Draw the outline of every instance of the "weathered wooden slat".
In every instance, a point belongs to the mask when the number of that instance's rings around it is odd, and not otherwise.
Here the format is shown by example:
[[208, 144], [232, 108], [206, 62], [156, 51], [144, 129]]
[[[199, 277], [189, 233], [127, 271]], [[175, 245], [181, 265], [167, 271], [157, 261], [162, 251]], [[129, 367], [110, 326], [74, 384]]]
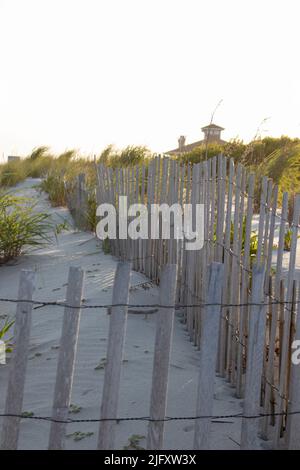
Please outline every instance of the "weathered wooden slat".
[[[230, 253], [231, 241], [231, 230], [232, 208], [233, 191], [234, 173], [234, 163], [231, 158], [229, 165], [228, 187], [225, 226], [225, 236], [224, 243], [225, 247], [224, 252], [224, 283], [222, 293], [222, 303], [229, 303], [230, 297], [230, 285], [229, 281], [230, 263], [231, 257]], [[228, 312], [224, 309], [222, 313], [220, 329], [218, 370], [221, 376], [225, 376], [226, 358], [227, 332], [227, 324], [225, 316]]]
[[243, 413], [245, 416], [242, 420], [241, 443], [241, 449], [249, 450], [258, 448], [258, 438], [259, 420], [255, 418], [246, 418], [258, 415], [260, 410], [260, 397], [263, 363], [264, 345], [266, 321], [266, 309], [265, 305], [258, 305], [264, 302], [264, 294], [263, 290], [264, 284], [265, 269], [263, 265], [254, 265], [252, 272], [252, 286], [251, 303], [253, 304], [250, 309], [249, 324], [249, 333], [248, 350], [246, 370], [246, 380], [244, 404], [244, 409]]
[[[230, 294], [230, 304], [236, 304], [239, 300], [239, 289], [237, 289], [239, 280], [239, 268], [240, 270], [238, 253], [239, 233], [240, 200], [241, 193], [242, 171], [242, 166], [238, 164], [235, 185], [235, 192], [234, 197], [235, 199], [233, 227], [233, 237], [231, 257], [230, 288], [229, 290]], [[237, 307], [229, 307], [229, 314], [227, 344], [226, 373], [227, 379], [233, 383], [235, 378], [235, 359], [234, 355], [235, 351], [235, 335], [237, 311]]]
[[[65, 421], [68, 417], [71, 396], [75, 365], [80, 318], [80, 308], [82, 299], [84, 276], [84, 271], [80, 268], [74, 267], [70, 267], [68, 279], [68, 285], [66, 299], [66, 303], [72, 307], [66, 307], [64, 313], [59, 353], [53, 404], [52, 419], [58, 421]], [[51, 424], [49, 442], [49, 449], [54, 449], [59, 450], [64, 449], [66, 424], [53, 421]]]
[[[195, 261], [195, 255], [192, 250], [186, 252], [187, 262], [188, 267], [187, 280], [187, 285], [186, 287], [187, 291], [187, 295], [186, 299], [188, 305], [192, 305], [195, 301], [195, 272], [196, 268]], [[191, 198], [190, 202], [192, 206], [192, 219], [195, 215], [195, 210], [197, 198], [197, 183], [199, 179], [199, 171], [200, 169], [199, 164], [193, 165], [192, 178]], [[189, 333], [191, 338], [193, 338], [194, 330], [194, 311], [193, 307], [187, 307], [186, 311], [187, 321], [187, 329]]]
[[[234, 303], [239, 303], [241, 296], [241, 274], [243, 270], [243, 266], [241, 261], [242, 257], [243, 237], [244, 229], [243, 225], [244, 219], [246, 180], [246, 172], [244, 168], [242, 168], [241, 177], [241, 183], [240, 198], [238, 220], [238, 230], [236, 248], [234, 250], [235, 240], [233, 242], [233, 250], [235, 253], [233, 256], [233, 261], [236, 265], [235, 275], [236, 277], [232, 279], [233, 285], [237, 285], [238, 289], [234, 298]], [[240, 377], [240, 368], [237, 366], [238, 344], [236, 340], [236, 336], [241, 330], [240, 326], [241, 314], [241, 307], [234, 307], [233, 312], [233, 316], [234, 334], [232, 344], [232, 349], [231, 378], [231, 382], [234, 386], [242, 380], [242, 374]]]
[[[279, 383], [279, 399], [276, 408], [276, 413], [282, 413], [283, 407], [283, 397], [285, 390], [287, 378], [287, 365], [289, 350], [289, 343], [291, 324], [291, 305], [289, 304], [292, 300], [293, 286], [295, 274], [295, 268], [297, 247], [299, 226], [300, 210], [300, 194], [295, 197], [295, 202], [292, 229], [292, 237], [290, 253], [289, 266], [287, 281], [286, 297], [285, 300], [287, 303], [285, 306], [283, 335], [282, 342], [281, 363]], [[273, 444], [275, 448], [278, 447], [280, 438], [281, 426], [281, 420], [279, 419], [276, 423]]]
[[[156, 333], [155, 344], [151, 395], [150, 408], [150, 418], [154, 420], [161, 420], [165, 418], [167, 402], [168, 374], [169, 370], [171, 346], [173, 329], [174, 315], [174, 309], [161, 307], [157, 315]], [[177, 266], [173, 264], [168, 264], [163, 267], [161, 274], [159, 301], [161, 305], [173, 306], [175, 304], [176, 286]], [[153, 450], [158, 450], [163, 448], [164, 421], [150, 421], [148, 427], [147, 448]]]
[[[213, 410], [214, 386], [215, 373], [218, 349], [218, 338], [220, 323], [221, 309], [221, 305], [213, 305], [205, 308], [203, 314], [203, 321], [201, 337], [198, 388], [196, 412], [196, 416], [205, 416], [212, 415]], [[215, 303], [220, 304], [221, 300], [224, 270], [223, 264], [214, 262], [208, 267], [208, 289], [207, 302], [211, 304]], [[194, 449], [209, 449], [209, 444], [210, 418], [195, 420]]]
[[248, 308], [245, 304], [247, 303], [249, 286], [250, 284], [250, 248], [251, 232], [253, 213], [253, 205], [254, 187], [255, 179], [254, 174], [250, 174], [248, 182], [248, 195], [246, 217], [246, 221], [244, 245], [244, 251], [242, 259], [242, 263], [243, 267], [242, 271], [241, 290], [241, 296], [240, 294], [241, 303], [245, 305], [240, 309], [239, 339], [237, 357], [237, 371], [238, 371], [236, 387], [236, 392], [238, 397], [242, 397], [243, 393], [243, 367], [244, 357], [243, 353], [244, 351], [247, 333], [247, 320]]
[[[274, 304], [270, 305], [269, 314], [270, 330], [269, 334], [268, 347], [268, 359], [266, 364], [264, 382], [265, 382], [264, 405], [264, 412], [266, 415], [270, 414], [271, 408], [272, 387], [274, 375], [274, 363], [275, 355], [276, 339], [276, 335], [278, 319], [278, 305]], [[269, 435], [269, 424], [271, 420], [269, 416], [265, 416], [263, 420], [262, 432], [261, 435], [263, 439], [268, 439]], [[269, 297], [271, 300], [273, 296], [273, 278], [269, 276], [269, 287], [268, 291]], [[266, 294], [266, 287], [265, 289], [265, 296]]]
[[217, 190], [217, 210], [216, 233], [216, 239], [217, 243], [216, 250], [216, 261], [222, 262], [223, 253], [224, 233], [224, 226], [225, 204], [226, 176], [227, 158], [222, 155], [218, 155], [218, 167]]
[[280, 227], [278, 244], [277, 253], [276, 267], [275, 282], [275, 297], [278, 301], [280, 290], [280, 284], [282, 277], [282, 262], [283, 258], [284, 246], [285, 230], [287, 217], [288, 207], [288, 192], [284, 192], [282, 200], [282, 207], [280, 217]]
[[[211, 186], [211, 202], [210, 206], [211, 212], [209, 238], [214, 241], [215, 232], [216, 208], [216, 183], [217, 185], [216, 179], [217, 173], [216, 169], [217, 161], [216, 157], [213, 157], [212, 160]], [[214, 245], [211, 245], [211, 260], [212, 262], [215, 258], [215, 253], [216, 249]]]
[[260, 264], [261, 260], [263, 249], [263, 239], [265, 226], [266, 212], [267, 188], [268, 190], [268, 179], [267, 177], [263, 177], [261, 187], [260, 210], [259, 220], [258, 235], [257, 249], [256, 258], [256, 262]]
[[[31, 325], [32, 303], [28, 302], [32, 299], [35, 287], [36, 273], [32, 271], [22, 270], [20, 277], [17, 308], [14, 329], [13, 350], [8, 379], [7, 393], [4, 413], [7, 415], [21, 415], [22, 411], [23, 399], [27, 364]], [[16, 450], [18, 445], [20, 422], [20, 417], [7, 416], [3, 418], [3, 424], [1, 438], [1, 450]]]
[[[292, 349], [292, 354], [294, 353], [296, 357], [293, 359], [297, 362], [292, 363], [291, 371], [290, 386], [290, 403], [288, 407], [288, 413], [290, 413], [288, 417], [288, 450], [300, 450], [300, 380], [300, 375], [299, 352], [297, 355], [297, 351], [299, 351], [299, 343], [295, 343], [294, 347]], [[298, 285], [298, 303], [296, 323], [295, 341], [300, 341], [300, 282]]]
[[[108, 340], [107, 355], [107, 361], [105, 371], [100, 419], [111, 419], [109, 420], [100, 422], [98, 441], [98, 449], [110, 450], [114, 448], [115, 434], [115, 430], [118, 408], [123, 350], [126, 330], [127, 312], [128, 308], [125, 306], [113, 306], [111, 311]], [[112, 305], [121, 304], [127, 305], [129, 298], [129, 290], [131, 262], [119, 262], [115, 277], [112, 300]]]

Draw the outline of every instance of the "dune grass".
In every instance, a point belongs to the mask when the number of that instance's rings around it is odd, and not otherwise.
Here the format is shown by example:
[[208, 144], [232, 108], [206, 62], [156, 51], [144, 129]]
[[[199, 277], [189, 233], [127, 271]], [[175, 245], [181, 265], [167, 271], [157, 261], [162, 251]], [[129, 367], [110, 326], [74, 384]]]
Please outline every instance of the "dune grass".
[[29, 200], [25, 198], [11, 195], [6, 193], [0, 193], [0, 265], [18, 257], [30, 249], [39, 247], [51, 241], [50, 233], [53, 227], [49, 219], [49, 215], [45, 213], [34, 212], [34, 204]]
[[196, 163], [204, 161], [207, 153], [208, 158], [222, 153], [229, 158], [233, 158], [234, 162], [243, 164], [249, 171], [258, 174], [257, 187], [255, 193], [255, 210], [259, 208], [260, 191], [259, 176], [266, 176], [272, 179], [279, 187], [279, 197], [283, 192], [288, 191], [290, 199], [289, 202], [290, 209], [289, 213], [292, 213], [293, 202], [295, 194], [300, 193], [300, 139], [293, 139], [286, 136], [278, 138], [266, 137], [262, 139], [257, 139], [246, 145], [242, 141], [236, 140], [228, 143], [223, 146], [218, 144], [209, 144], [207, 148], [203, 145], [177, 157], [184, 162]]
[[[234, 160], [236, 164], [241, 163], [248, 169], [260, 175], [265, 175], [273, 179], [279, 186], [280, 193], [287, 190], [290, 194], [290, 207], [292, 207], [294, 195], [300, 192], [300, 139], [292, 139], [285, 136], [278, 138], [267, 137], [263, 139], [258, 138], [247, 144], [239, 140], [234, 140], [224, 145], [215, 144], [201, 145], [191, 151], [171, 158], [175, 158], [183, 162], [194, 164], [205, 160], [221, 153]], [[96, 175], [94, 159], [84, 157], [74, 150], [68, 150], [59, 155], [54, 155], [47, 146], [43, 146], [34, 149], [28, 157], [19, 161], [12, 161], [0, 166], [0, 187], [8, 187], [13, 186], [28, 177], [42, 178], [41, 189], [48, 194], [50, 203], [54, 206], [67, 206], [67, 192], [72, 192], [75, 187], [76, 177], [81, 173], [85, 173], [86, 188], [93, 190], [96, 185]], [[108, 145], [96, 158], [96, 163], [102, 163], [110, 167], [128, 167], [144, 163], [147, 166], [153, 155], [147, 147], [141, 146], [128, 146], [120, 151], [112, 145]], [[89, 203], [89, 214], [90, 224], [93, 228], [95, 222], [95, 216], [93, 212], [95, 208], [95, 199], [91, 197]], [[259, 202], [259, 191], [256, 191], [255, 208]]]
[[[53, 183], [57, 184], [60, 180], [70, 181], [76, 177], [80, 173], [86, 173], [87, 184], [95, 185], [96, 178], [95, 173], [94, 160], [83, 156], [74, 150], [68, 150], [61, 154], [57, 155], [53, 154], [47, 146], [34, 148], [30, 155], [23, 159], [0, 164], [0, 187], [5, 188], [13, 186], [29, 177], [38, 178], [49, 178], [49, 184], [46, 186], [49, 191]], [[153, 156], [147, 147], [141, 146], [128, 146], [120, 151], [111, 145], [105, 149], [95, 158], [98, 163], [102, 162], [108, 166], [114, 167], [119, 166], [132, 166], [147, 161]], [[58, 199], [63, 200], [62, 191]], [[54, 194], [52, 199], [55, 204]]]

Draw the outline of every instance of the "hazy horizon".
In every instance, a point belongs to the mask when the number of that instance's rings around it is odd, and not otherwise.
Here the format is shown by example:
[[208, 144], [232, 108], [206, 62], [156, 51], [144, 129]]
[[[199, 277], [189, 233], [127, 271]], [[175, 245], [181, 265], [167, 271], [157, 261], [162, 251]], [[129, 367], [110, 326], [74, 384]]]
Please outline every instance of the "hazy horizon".
[[112, 0], [108, 2], [92, 0], [0, 0], [0, 40], [1, 62], [0, 87], [0, 155], [28, 155], [34, 146], [49, 145], [56, 153], [73, 147], [86, 154], [98, 153], [111, 143], [120, 148], [129, 145], [145, 145], [155, 152], [163, 152], [176, 147], [179, 135], [186, 135], [188, 144], [202, 138], [201, 127], [209, 123], [212, 113], [218, 102], [222, 100], [213, 121], [225, 128], [222, 137], [226, 140], [239, 138], [247, 142], [253, 139], [262, 121], [269, 118], [261, 127], [261, 135], [300, 137], [300, 94], [299, 90], [300, 66], [297, 60], [299, 39], [298, 26], [299, 8], [297, 0], [277, 1], [241, 1], [157, 0]]

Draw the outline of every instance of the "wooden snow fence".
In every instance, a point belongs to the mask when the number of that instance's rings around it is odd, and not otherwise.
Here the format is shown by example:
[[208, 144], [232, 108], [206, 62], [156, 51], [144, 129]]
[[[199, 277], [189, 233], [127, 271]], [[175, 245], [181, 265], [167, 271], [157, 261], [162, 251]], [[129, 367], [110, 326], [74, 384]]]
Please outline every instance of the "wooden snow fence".
[[[114, 449], [119, 412], [118, 406], [121, 382], [124, 343], [126, 339], [126, 328], [130, 283], [131, 263], [127, 261], [118, 262], [116, 271], [113, 292], [108, 338], [107, 356], [99, 421], [98, 449]], [[69, 272], [67, 292], [64, 311], [51, 419], [49, 419], [49, 449], [64, 450], [69, 409], [71, 400], [81, 313], [84, 282], [84, 271], [80, 268], [71, 267]], [[147, 445], [147, 449], [164, 449], [164, 427], [166, 416], [168, 393], [168, 382], [173, 333], [174, 315], [176, 306], [177, 264], [165, 264], [161, 271], [161, 284], [159, 296], [159, 309], [156, 319], [156, 331], [151, 390]], [[1, 435], [1, 449], [14, 450], [18, 448], [28, 353], [30, 342], [31, 320], [36, 274], [30, 271], [21, 271], [15, 326], [13, 354], [9, 366], [9, 376], [6, 400]], [[194, 443], [195, 450], [209, 446], [210, 418], [201, 419], [201, 416], [213, 415], [213, 406], [215, 370], [217, 355], [218, 330], [220, 325], [222, 292], [219, 287], [223, 284], [224, 265], [213, 261], [208, 268], [207, 275], [209, 305], [203, 308], [203, 325], [199, 363], [198, 398], [194, 416], [200, 418], [195, 420]]]
[[74, 220], [76, 227], [82, 230], [89, 229], [90, 225], [89, 216], [89, 202], [91, 198], [96, 198], [96, 191], [87, 188], [85, 174], [81, 173], [75, 179], [71, 181], [65, 182], [65, 188], [66, 200], [68, 208]]
[[[259, 447], [258, 437], [268, 440], [273, 448], [300, 449], [300, 380], [299, 365], [292, 363], [295, 341], [300, 341], [300, 288], [296, 261], [300, 211], [300, 194], [295, 197], [292, 223], [288, 224], [288, 193], [279, 194], [278, 187], [265, 177], [260, 181], [242, 167], [221, 156], [193, 165], [181, 163], [167, 157], [158, 157], [136, 167], [114, 168], [97, 165], [97, 203], [112, 203], [118, 216], [120, 211], [119, 196], [127, 196], [128, 205], [143, 204], [148, 211], [148, 226], [151, 227], [151, 204], [190, 204], [195, 212], [197, 203], [204, 204], [204, 247], [195, 251], [186, 251], [184, 239], [162, 238], [160, 223], [157, 238], [142, 238], [132, 239], [120, 236], [109, 241], [112, 254], [122, 260], [117, 267], [111, 313], [106, 367], [100, 417], [98, 448], [114, 449], [124, 342], [126, 338], [126, 323], [130, 268], [141, 271], [160, 286], [160, 309], [157, 315], [157, 327], [147, 443], [148, 449], [163, 448], [164, 424], [168, 394], [168, 374], [175, 306], [182, 318], [191, 340], [200, 349], [198, 395], [195, 419], [194, 448], [200, 449], [209, 447], [210, 416], [213, 416], [213, 386], [215, 371], [233, 386], [237, 397], [244, 398], [244, 408], [242, 415], [241, 447], [247, 449]], [[49, 448], [64, 449], [66, 419], [71, 395], [79, 327], [83, 273], [78, 267], [70, 270], [67, 297], [69, 304], [65, 309], [54, 399]], [[16, 344], [10, 366], [7, 398], [4, 413], [1, 441], [2, 448], [17, 449], [30, 331], [31, 303], [34, 287], [34, 273], [23, 272], [21, 278], [14, 336]], [[77, 193], [77, 209], [84, 215], [86, 205]], [[83, 177], [76, 188], [81, 192]], [[121, 228], [117, 217], [117, 234]]]
[[[187, 251], [183, 240], [163, 239], [160, 226], [159, 239], [126, 239], [119, 237], [110, 241], [111, 253], [121, 259], [131, 261], [134, 269], [143, 272], [158, 284], [163, 266], [167, 263], [177, 263], [177, 280], [176, 301], [183, 306], [183, 318], [191, 340], [199, 349], [203, 324], [203, 309], [201, 304], [207, 301], [208, 295], [206, 266], [214, 261], [224, 263], [222, 303], [228, 305], [222, 309], [218, 341], [217, 372], [235, 388], [237, 397], [245, 398], [245, 390], [248, 355], [251, 351], [250, 338], [251, 308], [249, 304], [253, 288], [252, 267], [254, 262], [264, 267], [263, 294], [266, 305], [260, 396], [260, 411], [268, 415], [261, 420], [259, 433], [263, 439], [272, 440], [274, 448], [288, 445], [288, 418], [284, 415], [288, 410], [290, 398], [292, 340], [300, 338], [300, 331], [296, 324], [297, 271], [296, 258], [299, 229], [300, 195], [295, 195], [293, 222], [288, 224], [288, 209], [289, 197], [287, 193], [282, 194], [272, 180], [249, 173], [241, 164], [235, 165], [233, 161], [220, 155], [207, 161], [191, 165], [180, 162], [167, 156], [159, 156], [135, 167], [117, 168], [96, 165], [98, 202], [113, 204], [119, 214], [119, 196], [127, 196], [129, 204], [143, 204], [148, 210], [148, 230], [151, 225], [150, 204], [191, 204], [194, 212], [197, 203], [204, 204], [204, 246], [201, 250]], [[128, 217], [128, 226], [132, 219]]]

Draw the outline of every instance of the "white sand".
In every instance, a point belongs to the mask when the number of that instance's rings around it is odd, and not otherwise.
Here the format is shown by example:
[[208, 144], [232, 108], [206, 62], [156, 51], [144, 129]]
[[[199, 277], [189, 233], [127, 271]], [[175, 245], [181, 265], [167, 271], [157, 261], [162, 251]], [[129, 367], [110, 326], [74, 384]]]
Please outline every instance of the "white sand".
[[[113, 280], [117, 262], [115, 258], [102, 252], [100, 242], [94, 239], [92, 235], [71, 229], [59, 235], [58, 242], [20, 258], [16, 264], [0, 267], [0, 297], [16, 297], [20, 270], [26, 268], [34, 269], [39, 273], [35, 299], [52, 300], [61, 300], [65, 299], [68, 266], [82, 266], [86, 272], [84, 295], [87, 304], [111, 303]], [[63, 310], [55, 306], [34, 310], [32, 332], [23, 410], [37, 415], [50, 416], [52, 403]], [[84, 310], [82, 315], [72, 399], [72, 403], [82, 408], [78, 414], [69, 414], [73, 419], [99, 418], [104, 369], [94, 369], [106, 355], [107, 338], [109, 318], [105, 310]], [[119, 416], [149, 416], [149, 407], [155, 327], [155, 314], [147, 316], [130, 314], [128, 320], [123, 372], [121, 384]], [[194, 416], [195, 412], [199, 353], [189, 340], [188, 335], [178, 316], [176, 316], [170, 372], [167, 415], [172, 416]], [[211, 424], [211, 449], [239, 449], [241, 419], [226, 419]], [[24, 419], [21, 425], [19, 449], [47, 449], [50, 423]], [[165, 449], [191, 449], [193, 442], [193, 421], [168, 422], [165, 427]], [[242, 401], [234, 398], [234, 390], [222, 379], [215, 377], [214, 415], [242, 412]], [[33, 187], [39, 180], [28, 180], [17, 187], [21, 194], [38, 199], [38, 209], [50, 212], [59, 224], [62, 217], [71, 220], [67, 210], [63, 208], [51, 208], [44, 194], [40, 195]], [[98, 423], [68, 424], [67, 434], [77, 431], [95, 433], [76, 442], [70, 436], [67, 440], [67, 449], [95, 449]], [[147, 423], [134, 421], [117, 424], [116, 447], [122, 449], [128, 442], [128, 438], [133, 434], [147, 435]], [[140, 287], [131, 292], [130, 303], [155, 303], [158, 299], [158, 287], [152, 287], [147, 290]], [[8, 366], [0, 366], [0, 410], [3, 410], [6, 393]], [[14, 315], [15, 305], [0, 303], [0, 314]], [[131, 286], [137, 285], [147, 280], [141, 273], [132, 272]], [[140, 446], [145, 447], [145, 439], [141, 439]]]

